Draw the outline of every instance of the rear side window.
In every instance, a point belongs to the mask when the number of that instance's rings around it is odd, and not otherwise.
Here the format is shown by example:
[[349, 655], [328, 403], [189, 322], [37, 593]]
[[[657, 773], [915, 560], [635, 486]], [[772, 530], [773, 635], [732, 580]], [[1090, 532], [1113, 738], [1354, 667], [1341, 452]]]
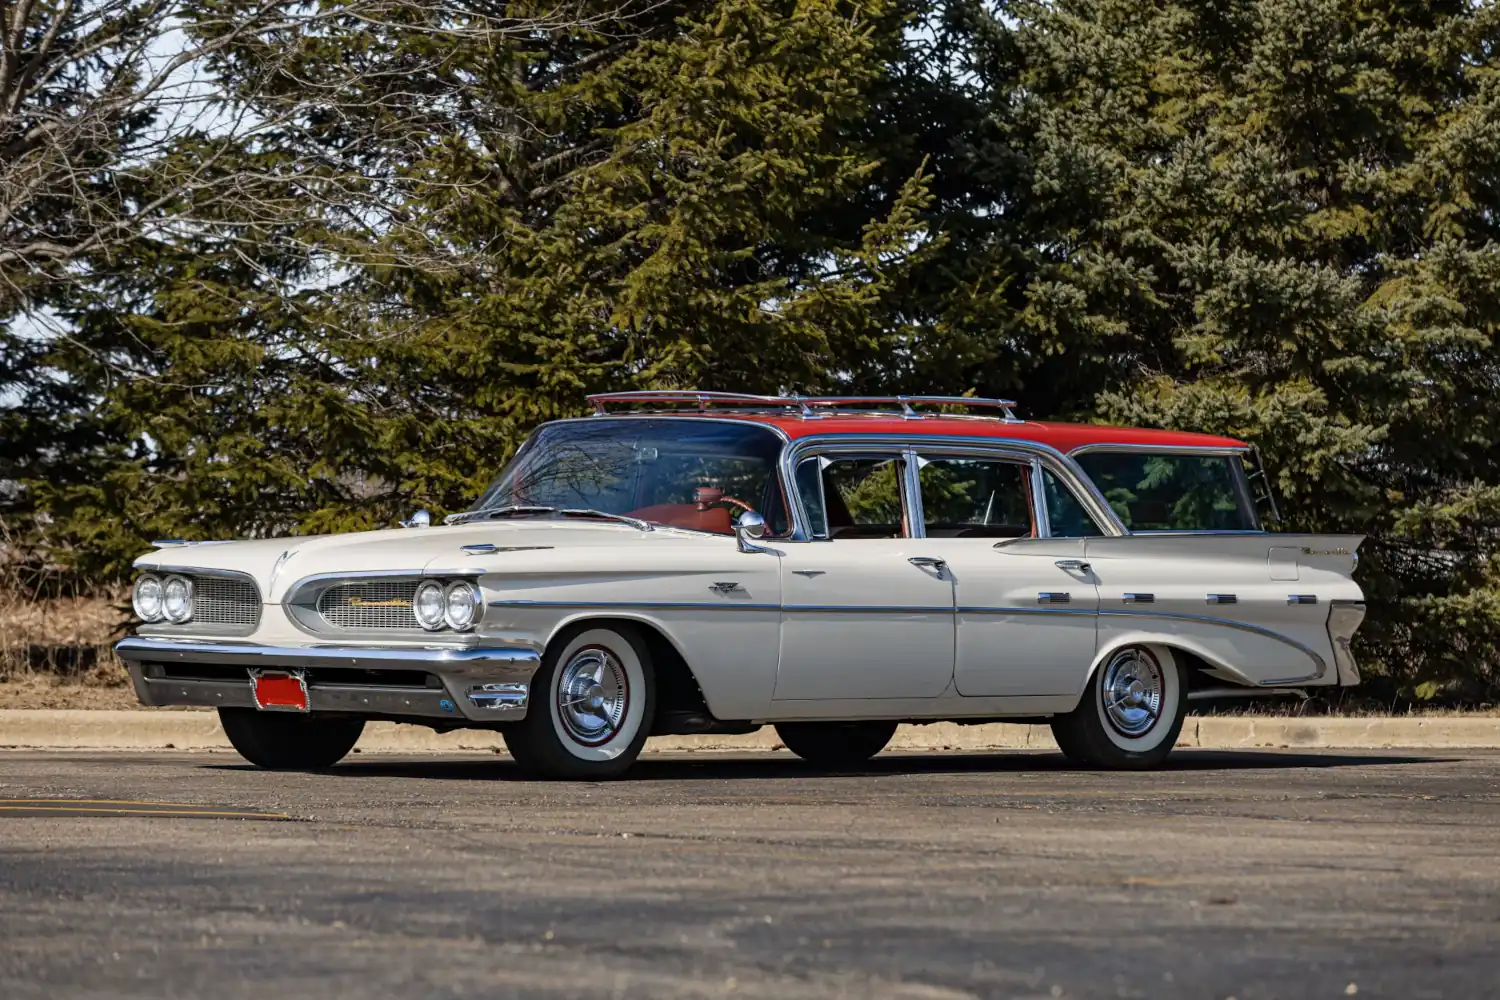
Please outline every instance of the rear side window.
[[1217, 531], [1260, 530], [1249, 496], [1240, 459], [1233, 455], [1196, 455], [1192, 454], [1094, 451], [1073, 456], [1130, 531]]

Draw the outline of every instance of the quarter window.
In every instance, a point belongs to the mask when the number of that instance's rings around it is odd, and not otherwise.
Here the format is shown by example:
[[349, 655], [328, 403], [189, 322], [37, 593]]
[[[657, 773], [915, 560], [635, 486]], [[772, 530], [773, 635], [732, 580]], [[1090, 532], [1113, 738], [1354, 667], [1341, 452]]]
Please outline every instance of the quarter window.
[[1130, 531], [1212, 531], [1259, 530], [1239, 460], [1236, 456], [1097, 451], [1075, 456], [1079, 463]]
[[1037, 534], [1031, 505], [1030, 468], [1028, 464], [986, 458], [935, 457], [923, 461], [919, 471], [925, 529], [927, 537], [968, 537], [991, 538], [1032, 537]]

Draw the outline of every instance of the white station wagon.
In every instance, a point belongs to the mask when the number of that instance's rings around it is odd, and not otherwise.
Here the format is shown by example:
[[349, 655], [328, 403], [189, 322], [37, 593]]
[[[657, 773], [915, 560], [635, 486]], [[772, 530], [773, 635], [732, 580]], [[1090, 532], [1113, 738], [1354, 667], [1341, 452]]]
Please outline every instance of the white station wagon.
[[499, 731], [519, 765], [543, 777], [596, 779], [624, 772], [651, 734], [747, 733], [770, 723], [790, 750], [819, 766], [854, 766], [882, 750], [900, 723], [1048, 720], [1065, 755], [1084, 765], [1133, 769], [1161, 764], [1175, 744], [1190, 701], [1358, 684], [1349, 641], [1365, 615], [1361, 590], [1351, 578], [1361, 537], [1265, 533], [1257, 517], [1258, 461], [1244, 442], [1209, 435], [1016, 420], [1008, 401], [927, 397], [774, 397], [702, 392], [634, 392], [590, 397], [597, 414], [540, 426], [473, 508], [432, 527], [424, 511], [395, 531], [224, 542], [164, 541], [138, 561], [133, 603], [141, 627], [117, 646], [144, 705], [216, 706], [230, 741], [248, 761], [267, 768], [319, 768], [336, 764], [354, 745], [368, 719]]

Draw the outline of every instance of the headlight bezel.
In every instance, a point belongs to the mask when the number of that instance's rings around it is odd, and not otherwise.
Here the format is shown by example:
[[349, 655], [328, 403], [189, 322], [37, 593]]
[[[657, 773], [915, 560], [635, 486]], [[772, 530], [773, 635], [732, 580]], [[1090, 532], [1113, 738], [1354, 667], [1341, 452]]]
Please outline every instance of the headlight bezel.
[[[482, 592], [476, 583], [471, 580], [457, 580], [447, 584], [443, 589], [443, 621], [448, 628], [456, 632], [464, 632], [472, 630], [478, 623], [482, 615], [484, 605]], [[460, 618], [453, 613], [453, 599], [460, 594], [467, 598], [468, 611], [466, 617]]]
[[[192, 620], [193, 610], [194, 585], [191, 577], [177, 573], [172, 573], [162, 579], [161, 619], [172, 625], [182, 625]], [[169, 597], [174, 584], [180, 584], [183, 596], [183, 601], [180, 613], [174, 615], [169, 609]]]
[[[412, 604], [413, 614], [420, 626], [428, 632], [440, 631], [445, 627], [446, 607], [446, 591], [441, 581], [434, 579], [425, 579], [419, 582], [413, 593]], [[430, 620], [424, 617], [422, 609], [422, 599], [424, 592], [437, 594], [436, 615]]]
[[[164, 589], [162, 578], [156, 574], [147, 572], [138, 577], [132, 587], [132, 608], [139, 619], [144, 623], [149, 624], [163, 621]], [[156, 589], [155, 606], [154, 610], [150, 610], [145, 606], [141, 594], [143, 587], [148, 584], [154, 584]]]

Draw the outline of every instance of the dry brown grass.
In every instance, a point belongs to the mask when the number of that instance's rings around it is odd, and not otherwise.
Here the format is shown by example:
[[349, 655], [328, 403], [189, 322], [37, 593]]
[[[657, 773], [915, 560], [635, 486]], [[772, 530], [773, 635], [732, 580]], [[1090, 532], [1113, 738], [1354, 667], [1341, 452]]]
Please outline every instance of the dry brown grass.
[[121, 687], [128, 682], [122, 665], [112, 652], [112, 643], [123, 634], [127, 617], [122, 593], [101, 597], [65, 596], [37, 598], [10, 588], [0, 588], [0, 683], [45, 678], [90, 687]]

